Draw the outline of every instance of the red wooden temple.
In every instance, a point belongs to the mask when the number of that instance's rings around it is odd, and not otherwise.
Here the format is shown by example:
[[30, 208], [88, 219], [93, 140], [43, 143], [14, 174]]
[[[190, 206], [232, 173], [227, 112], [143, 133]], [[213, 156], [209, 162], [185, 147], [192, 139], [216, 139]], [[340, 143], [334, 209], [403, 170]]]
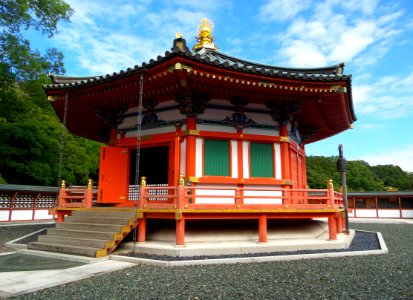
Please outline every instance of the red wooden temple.
[[[136, 207], [138, 222], [138, 242], [146, 241], [147, 223], [161, 219], [172, 219], [176, 221], [176, 245], [184, 245], [185, 223], [191, 220], [208, 219], [258, 219], [259, 242], [267, 242], [267, 219], [309, 219], [319, 217], [329, 218], [329, 239], [336, 239], [337, 232], [343, 231], [343, 206], [341, 194], [334, 191], [332, 183], [322, 190], [307, 189], [305, 145], [333, 136], [349, 128], [356, 119], [353, 109], [351, 91], [351, 76], [343, 74], [344, 64], [320, 68], [289, 68], [266, 65], [236, 58], [218, 51], [214, 43], [211, 23], [205, 18], [201, 24], [197, 43], [191, 51], [178, 33], [171, 50], [146, 63], [111, 75], [92, 77], [74, 77], [52, 76], [53, 83], [44, 88], [60, 119], [63, 120], [67, 103], [67, 129], [74, 134], [108, 144], [101, 148], [97, 206], [108, 207]], [[92, 206], [91, 200], [79, 204], [62, 189], [58, 214], [59, 222], [72, 211]], [[137, 150], [141, 180], [140, 189], [137, 183]]]

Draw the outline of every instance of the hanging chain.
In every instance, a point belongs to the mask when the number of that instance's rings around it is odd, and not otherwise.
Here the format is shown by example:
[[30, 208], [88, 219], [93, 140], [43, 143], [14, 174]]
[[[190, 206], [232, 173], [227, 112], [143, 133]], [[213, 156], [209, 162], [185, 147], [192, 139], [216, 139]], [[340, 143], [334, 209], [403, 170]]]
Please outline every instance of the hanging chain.
[[[61, 181], [63, 165], [64, 152], [65, 148], [65, 139], [66, 135], [65, 135], [67, 120], [68, 105], [68, 101], [69, 95], [68, 97], [68, 92], [65, 93], [64, 104], [64, 111], [62, 127], [61, 136], [60, 146], [59, 161], [58, 167], [57, 186], [57, 193], [59, 193], [59, 190]], [[55, 207], [56, 205], [56, 200], [55, 202]]]
[[[138, 122], [137, 126], [136, 157], [136, 164], [135, 185], [139, 195], [141, 194], [141, 189], [139, 180], [140, 174], [140, 167], [141, 145], [141, 134], [142, 128], [141, 123], [142, 125], [143, 103], [143, 86], [144, 82], [143, 73], [140, 73], [139, 85], [138, 110]], [[136, 226], [134, 232], [133, 236], [134, 242], [134, 247], [133, 252], [135, 253], [137, 237], [137, 233]], [[138, 198], [135, 202], [135, 205], [137, 211], [138, 209], [138, 205], [139, 197]]]

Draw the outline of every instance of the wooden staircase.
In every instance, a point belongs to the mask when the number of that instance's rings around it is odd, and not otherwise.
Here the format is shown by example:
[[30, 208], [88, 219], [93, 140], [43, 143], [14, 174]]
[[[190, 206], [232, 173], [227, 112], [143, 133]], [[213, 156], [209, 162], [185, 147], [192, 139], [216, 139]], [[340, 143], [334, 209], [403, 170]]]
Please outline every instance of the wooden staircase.
[[69, 254], [100, 258], [109, 255], [117, 246], [137, 225], [136, 211], [105, 208], [89, 208], [91, 209], [74, 210], [71, 216], [66, 217], [64, 222], [57, 223], [55, 228], [51, 228], [47, 230], [47, 234], [38, 236], [38, 241], [29, 243], [27, 247], [28, 249]]

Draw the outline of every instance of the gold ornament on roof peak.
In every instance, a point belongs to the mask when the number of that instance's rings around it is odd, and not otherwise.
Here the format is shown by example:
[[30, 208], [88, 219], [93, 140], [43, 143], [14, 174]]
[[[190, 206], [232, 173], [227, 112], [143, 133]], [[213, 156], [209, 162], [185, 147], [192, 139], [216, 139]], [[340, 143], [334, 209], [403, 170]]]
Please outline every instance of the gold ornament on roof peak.
[[211, 34], [214, 28], [214, 24], [209, 20], [207, 18], [203, 18], [199, 26], [199, 32], [197, 37], [196, 38], [198, 42], [193, 48], [193, 50], [199, 50], [197, 49], [207, 48], [217, 50], [217, 46], [213, 43], [214, 39], [214, 38]]

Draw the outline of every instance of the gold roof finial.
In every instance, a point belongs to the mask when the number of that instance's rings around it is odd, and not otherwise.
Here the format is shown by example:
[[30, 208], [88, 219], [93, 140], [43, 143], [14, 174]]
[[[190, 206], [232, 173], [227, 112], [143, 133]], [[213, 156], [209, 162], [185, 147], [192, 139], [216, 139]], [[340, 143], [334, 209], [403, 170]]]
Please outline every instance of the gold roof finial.
[[214, 39], [214, 38], [211, 34], [214, 28], [214, 24], [209, 20], [207, 18], [203, 18], [199, 27], [199, 32], [197, 37], [196, 38], [198, 42], [193, 48], [193, 50], [199, 50], [197, 49], [207, 48], [217, 50], [217, 46], [213, 43]]

